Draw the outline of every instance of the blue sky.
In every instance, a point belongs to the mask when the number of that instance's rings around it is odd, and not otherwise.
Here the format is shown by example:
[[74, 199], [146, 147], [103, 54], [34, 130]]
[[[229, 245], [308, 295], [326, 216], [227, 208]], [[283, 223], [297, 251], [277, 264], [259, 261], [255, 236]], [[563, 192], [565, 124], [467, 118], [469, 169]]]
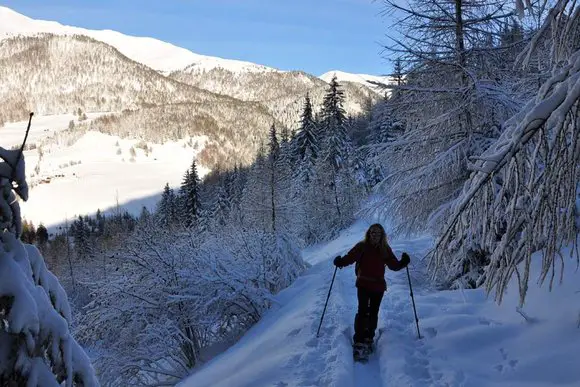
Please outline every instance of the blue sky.
[[250, 61], [286, 70], [299, 69], [317, 75], [335, 69], [356, 73], [383, 74], [390, 72], [391, 64], [382, 57], [380, 43], [386, 41], [385, 36], [388, 21], [380, 15], [381, 1], [361, 0], [124, 0], [0, 0], [1, 4], [35, 19], [54, 20], [64, 24], [93, 29], [113, 29], [127, 34], [154, 37], [187, 48], [196, 53]]

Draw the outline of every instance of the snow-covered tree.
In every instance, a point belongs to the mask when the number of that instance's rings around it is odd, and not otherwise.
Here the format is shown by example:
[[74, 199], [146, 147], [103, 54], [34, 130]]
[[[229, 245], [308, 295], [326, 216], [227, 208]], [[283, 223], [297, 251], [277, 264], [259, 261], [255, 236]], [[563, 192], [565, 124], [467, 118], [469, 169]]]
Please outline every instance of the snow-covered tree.
[[15, 195], [26, 201], [28, 197], [28, 187], [25, 179], [24, 160], [20, 150], [11, 151], [0, 148], [0, 156], [4, 161], [0, 163], [0, 259], [0, 343], [0, 384], [4, 386], [95, 386], [99, 385], [89, 360], [83, 350], [70, 333], [69, 328], [71, 313], [66, 294], [56, 278], [46, 267], [43, 259], [36, 247], [28, 244], [24, 244], [18, 239], [22, 230], [19, 205]]
[[[502, 122], [518, 110], [521, 103], [515, 94], [518, 85], [509, 71], [499, 71], [509, 66], [502, 54], [513, 48], [501, 46], [497, 37], [514, 13], [513, 8], [501, 1], [485, 1], [458, 0], [443, 2], [434, 0], [412, 1], [408, 4], [395, 1], [385, 0], [386, 12], [393, 12], [394, 20], [391, 41], [386, 48], [389, 53], [395, 55], [405, 73], [403, 84], [389, 86], [395, 90], [391, 104], [397, 107], [396, 115], [389, 117], [394, 122], [400, 122], [404, 117], [405, 133], [395, 141], [386, 143], [374, 152], [381, 157], [374, 163], [388, 166], [387, 175], [375, 189], [387, 195], [381, 205], [402, 230], [409, 232], [422, 229], [434, 212], [454, 197], [469, 176], [468, 164], [470, 158], [479, 154], [499, 136]], [[432, 219], [430, 225], [435, 231], [442, 226], [438, 219]]]
[[348, 154], [352, 148], [347, 132], [347, 120], [346, 113], [343, 107], [344, 103], [344, 93], [337, 81], [336, 75], [334, 75], [329, 85], [327, 93], [323, 101], [321, 116], [320, 130], [322, 147], [321, 148], [321, 159], [326, 162], [336, 171], [345, 166], [348, 162]]
[[194, 159], [190, 168], [186, 173], [180, 189], [181, 201], [183, 207], [182, 210], [181, 216], [186, 227], [190, 228], [196, 225], [200, 212], [199, 187], [200, 182], [197, 171], [196, 160]]
[[85, 218], [80, 215], [71, 225], [70, 230], [70, 234], [74, 239], [74, 246], [77, 257], [84, 260], [90, 257], [93, 253], [93, 246], [94, 244], [91, 235], [91, 231], [90, 226], [88, 221], [88, 217]]
[[309, 94], [307, 94], [305, 100], [300, 121], [300, 126], [294, 138], [293, 137], [294, 148], [296, 151], [296, 159], [300, 161], [304, 161], [307, 153], [311, 156], [307, 163], [311, 163], [318, 156], [319, 145], [317, 137], [317, 127], [313, 117], [313, 113], [312, 106]]
[[[466, 275], [472, 274], [476, 286], [485, 285], [488, 291], [495, 291], [496, 298], [500, 303], [513, 274], [517, 276], [520, 293], [520, 305], [524, 303], [528, 287], [532, 253], [542, 250], [542, 269], [539, 282], [544, 282], [549, 276], [551, 289], [558, 268], [562, 274], [565, 260], [561, 252], [563, 245], [574, 244], [576, 266], [580, 263], [577, 246], [579, 226], [578, 196], [580, 192], [580, 47], [579, 33], [580, 10], [573, 2], [557, 1], [542, 25], [518, 59], [520, 65], [529, 66], [536, 50], [542, 51], [546, 41], [551, 45], [550, 58], [553, 68], [550, 78], [544, 83], [535, 97], [529, 100], [521, 110], [504, 123], [501, 137], [470, 165], [471, 174], [460, 195], [450, 206], [450, 216], [438, 241], [431, 263], [435, 277], [460, 287]], [[471, 273], [473, 263], [464, 258], [472, 251], [485, 251], [487, 261], [480, 272]]]
[[166, 183], [161, 198], [160, 202], [158, 204], [156, 214], [158, 218], [159, 223], [166, 227], [172, 226], [176, 220], [178, 216], [177, 205], [177, 199], [174, 193], [173, 189], [170, 188], [168, 183]]

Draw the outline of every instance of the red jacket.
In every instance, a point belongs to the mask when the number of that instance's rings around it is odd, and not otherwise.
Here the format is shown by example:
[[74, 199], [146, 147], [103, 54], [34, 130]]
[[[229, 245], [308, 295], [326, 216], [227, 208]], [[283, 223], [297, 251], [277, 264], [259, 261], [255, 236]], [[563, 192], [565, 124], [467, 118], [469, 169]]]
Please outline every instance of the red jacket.
[[389, 245], [384, 252], [379, 248], [363, 242], [359, 242], [343, 257], [340, 258], [337, 263], [339, 267], [345, 267], [357, 261], [358, 267], [356, 286], [370, 291], [381, 292], [386, 291], [386, 282], [384, 278], [385, 270], [385, 265], [395, 272], [406, 267], [397, 259]]

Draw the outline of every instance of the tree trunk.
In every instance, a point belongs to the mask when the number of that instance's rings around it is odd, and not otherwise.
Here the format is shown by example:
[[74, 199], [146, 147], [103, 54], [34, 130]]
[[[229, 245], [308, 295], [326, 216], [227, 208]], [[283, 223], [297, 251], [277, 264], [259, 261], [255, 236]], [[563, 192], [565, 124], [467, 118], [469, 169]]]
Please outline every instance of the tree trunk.
[[276, 230], [276, 221], [275, 200], [275, 164], [274, 157], [271, 164], [271, 201], [272, 211], [271, 215], [272, 221], [272, 231], [275, 232]]
[[[463, 14], [463, 0], [455, 0], [455, 38], [456, 60], [461, 72], [461, 86], [465, 88], [469, 87], [469, 78], [466, 72], [466, 63], [465, 40]], [[473, 127], [471, 114], [469, 107], [465, 112], [466, 135], [467, 139], [468, 149], [471, 147], [472, 139]]]

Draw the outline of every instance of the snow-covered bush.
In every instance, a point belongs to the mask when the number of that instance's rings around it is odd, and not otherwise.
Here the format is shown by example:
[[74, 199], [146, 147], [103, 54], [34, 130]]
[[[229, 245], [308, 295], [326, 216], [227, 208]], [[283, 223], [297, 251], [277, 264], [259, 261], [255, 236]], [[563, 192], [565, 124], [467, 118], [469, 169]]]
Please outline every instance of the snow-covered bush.
[[16, 197], [16, 193], [23, 201], [28, 199], [28, 187], [26, 183], [24, 169], [24, 160], [19, 150], [10, 151], [0, 148], [0, 157], [5, 161], [0, 163], [0, 317], [0, 385], [5, 386], [74, 386], [99, 386], [88, 357], [69, 332], [69, 325], [71, 314], [66, 294], [56, 278], [46, 267], [43, 259], [36, 247], [21, 242], [18, 238], [22, 230], [19, 206]]
[[96, 357], [95, 364], [105, 383], [115, 386], [136, 385], [171, 385], [183, 378], [200, 362], [204, 347], [236, 337], [256, 323], [271, 304], [272, 295], [288, 285], [301, 273], [305, 266], [294, 243], [282, 235], [227, 229], [220, 233], [200, 235], [191, 230], [181, 232], [156, 225], [154, 216], [140, 222], [132, 236], [113, 258], [114, 270], [110, 270], [106, 279], [94, 284], [93, 300], [88, 306], [88, 312], [79, 318], [80, 337], [95, 349]]

